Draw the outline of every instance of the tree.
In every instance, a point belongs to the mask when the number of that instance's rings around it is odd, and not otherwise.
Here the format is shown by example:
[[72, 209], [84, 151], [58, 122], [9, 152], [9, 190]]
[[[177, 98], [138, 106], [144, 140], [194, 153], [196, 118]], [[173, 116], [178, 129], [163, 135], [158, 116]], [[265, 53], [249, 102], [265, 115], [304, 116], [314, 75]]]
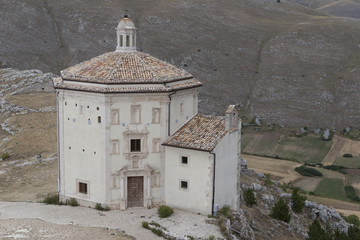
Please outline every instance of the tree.
[[360, 229], [358, 227], [354, 226], [350, 226], [348, 229], [348, 240], [359, 240], [360, 238]]
[[288, 223], [290, 221], [291, 217], [289, 213], [289, 208], [286, 202], [285, 202], [281, 197], [277, 203], [276, 203], [272, 209], [272, 211], [270, 215], [272, 218], [280, 220]]
[[250, 207], [257, 204], [256, 198], [254, 194], [254, 191], [252, 189], [248, 189], [244, 191], [244, 198], [246, 205]]
[[299, 194], [299, 192], [298, 188], [294, 188], [292, 194], [292, 210], [297, 213], [301, 213], [305, 205], [305, 203], [306, 197], [303, 196]]
[[321, 226], [318, 220], [316, 218], [309, 227], [308, 236], [307, 240], [330, 240], [332, 239], [328, 234]]

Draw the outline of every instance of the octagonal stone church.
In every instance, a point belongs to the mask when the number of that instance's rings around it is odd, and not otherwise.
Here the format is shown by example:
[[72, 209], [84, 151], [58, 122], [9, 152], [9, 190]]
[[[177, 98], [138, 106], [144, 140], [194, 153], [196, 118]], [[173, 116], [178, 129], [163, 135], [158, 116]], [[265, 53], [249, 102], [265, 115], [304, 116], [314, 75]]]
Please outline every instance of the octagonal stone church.
[[203, 84], [187, 72], [147, 54], [136, 50], [136, 28], [130, 18], [124, 17], [117, 26], [117, 46], [115, 52], [109, 52], [61, 71], [61, 76], [53, 80], [57, 96], [58, 121], [59, 191], [60, 200], [64, 201], [71, 198], [76, 198], [80, 205], [94, 207], [96, 202], [114, 209], [125, 209], [133, 207], [151, 207], [163, 204], [177, 208], [205, 214], [212, 214], [215, 206], [229, 205], [233, 209], [239, 209], [240, 175], [240, 136], [241, 126], [235, 106], [229, 106], [224, 116], [213, 116], [198, 114], [198, 95], [197, 88]]

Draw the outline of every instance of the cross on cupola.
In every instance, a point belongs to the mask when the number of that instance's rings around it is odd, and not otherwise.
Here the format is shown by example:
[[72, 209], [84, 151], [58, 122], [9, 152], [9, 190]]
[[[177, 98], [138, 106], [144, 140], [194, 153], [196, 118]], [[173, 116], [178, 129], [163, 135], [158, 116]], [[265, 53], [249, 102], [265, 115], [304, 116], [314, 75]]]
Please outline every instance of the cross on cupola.
[[130, 20], [126, 14], [123, 19], [121, 19], [116, 29], [117, 31], [117, 45], [116, 52], [132, 52], [136, 51], [136, 28], [134, 24], [131, 19]]

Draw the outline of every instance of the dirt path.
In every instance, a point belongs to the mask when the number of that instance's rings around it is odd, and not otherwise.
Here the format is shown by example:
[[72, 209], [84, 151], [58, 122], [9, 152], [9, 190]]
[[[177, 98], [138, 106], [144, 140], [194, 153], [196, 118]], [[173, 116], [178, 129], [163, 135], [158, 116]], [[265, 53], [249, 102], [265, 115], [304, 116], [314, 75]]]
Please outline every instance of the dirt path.
[[332, 146], [327, 155], [324, 159], [322, 163], [325, 166], [334, 164], [337, 158], [342, 156], [343, 154], [348, 153], [352, 154], [354, 156], [360, 156], [360, 141], [353, 141], [349, 139], [336, 135], [333, 138], [333, 142]]
[[[161, 239], [150, 231], [142, 228], [141, 221], [147, 221], [149, 222], [154, 221], [167, 228], [170, 233], [179, 237], [187, 235], [205, 239], [212, 235], [218, 238], [222, 236], [217, 226], [205, 222], [209, 217], [175, 209], [173, 215], [168, 218], [162, 219], [158, 217], [156, 208], [149, 209], [141, 208], [129, 209], [124, 211], [116, 210], [105, 212], [85, 207], [76, 207], [64, 206], [48, 205], [37, 203], [11, 202], [0, 202], [0, 223], [2, 219], [40, 219], [48, 223], [62, 225], [70, 225], [87, 228], [91, 227], [116, 229], [121, 232], [124, 232], [138, 239], [154, 240]], [[90, 236], [88, 239], [98, 239]], [[60, 227], [59, 231], [63, 231], [61, 230], [66, 227]], [[36, 237], [32, 239], [40, 239]], [[49, 238], [55, 240], [56, 238]]]
[[296, 172], [294, 170], [295, 168], [302, 165], [302, 164], [295, 162], [270, 158], [262, 157], [255, 156], [242, 154], [242, 158], [246, 159], [248, 164], [248, 168], [253, 169], [257, 171], [265, 173], [269, 173], [275, 176], [277, 176], [281, 178], [280, 182], [288, 182], [293, 181], [299, 178], [301, 176]]

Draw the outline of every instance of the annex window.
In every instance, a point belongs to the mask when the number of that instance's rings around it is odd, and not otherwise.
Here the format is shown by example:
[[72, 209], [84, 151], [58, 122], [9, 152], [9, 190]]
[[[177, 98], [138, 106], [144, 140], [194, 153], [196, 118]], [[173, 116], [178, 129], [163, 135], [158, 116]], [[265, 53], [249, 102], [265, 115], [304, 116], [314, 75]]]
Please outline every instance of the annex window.
[[140, 152], [141, 150], [141, 139], [131, 139], [131, 144], [130, 148], [131, 152]]
[[183, 190], [187, 190], [188, 188], [188, 181], [185, 181], [181, 180], [180, 183], [180, 188]]
[[155, 153], [160, 152], [160, 140], [159, 138], [155, 138], [154, 140], [153, 138], [153, 152]]
[[81, 182], [77, 183], [79, 184], [78, 188], [79, 186], [79, 193], [87, 194], [88, 192], [88, 188], [87, 183]]
[[182, 165], [187, 165], [188, 163], [188, 159], [189, 161], [188, 156], [181, 156], [181, 160], [180, 158], [181, 162]]
[[141, 118], [140, 105], [132, 105], [131, 108], [131, 123], [138, 123], [142, 122], [140, 120]]
[[112, 109], [111, 112], [111, 124], [119, 124], [120, 121], [119, 116], [119, 110], [117, 109]]
[[152, 123], [160, 123], [160, 108], [153, 108], [152, 111]]
[[112, 140], [111, 145], [111, 153], [114, 154], [119, 154], [119, 149], [120, 149], [119, 145], [119, 141], [117, 140]]

